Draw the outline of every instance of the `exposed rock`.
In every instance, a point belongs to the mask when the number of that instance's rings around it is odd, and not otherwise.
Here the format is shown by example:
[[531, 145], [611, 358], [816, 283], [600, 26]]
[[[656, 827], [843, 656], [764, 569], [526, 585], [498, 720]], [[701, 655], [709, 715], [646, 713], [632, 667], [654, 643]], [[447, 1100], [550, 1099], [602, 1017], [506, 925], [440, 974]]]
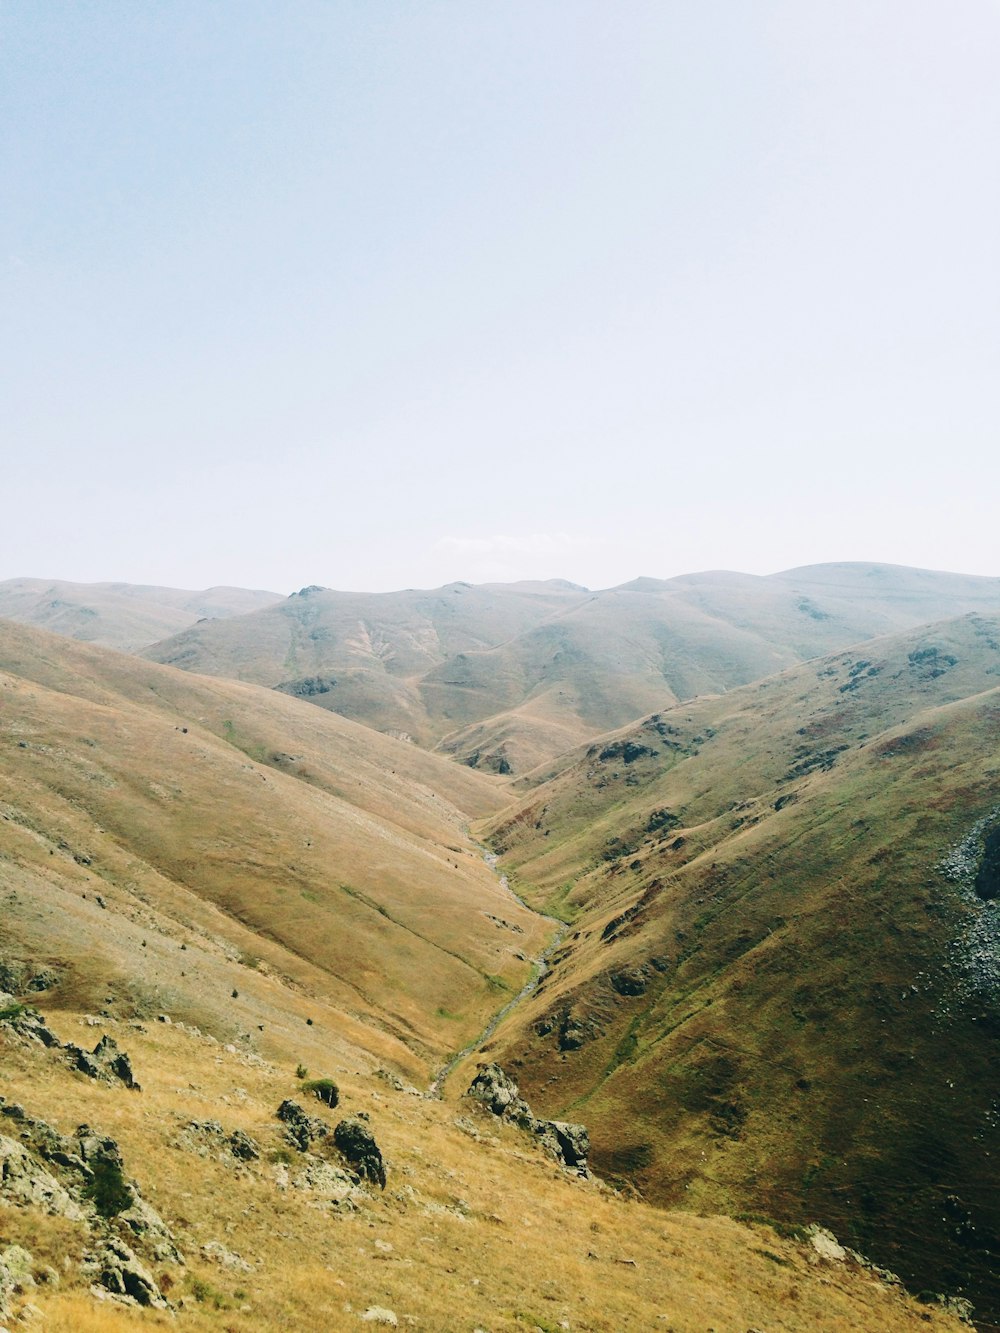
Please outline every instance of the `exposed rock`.
[[848, 1256], [848, 1250], [839, 1243], [833, 1233], [814, 1224], [807, 1228], [807, 1233], [810, 1243], [815, 1251], [821, 1257], [834, 1262], [843, 1262]]
[[169, 1229], [160, 1215], [139, 1193], [136, 1183], [131, 1181], [130, 1186], [133, 1197], [131, 1206], [118, 1214], [115, 1220], [119, 1230], [127, 1229], [131, 1237], [141, 1244], [159, 1262], [183, 1264], [183, 1258]]
[[31, 1254], [20, 1245], [9, 1245], [0, 1255], [0, 1263], [8, 1276], [17, 1287], [34, 1287], [35, 1281], [33, 1274], [34, 1261]]
[[362, 1322], [368, 1322], [393, 1327], [398, 1327], [398, 1318], [393, 1311], [384, 1307], [371, 1306], [360, 1317]]
[[5, 1018], [0, 1020], [6, 1029], [11, 1032], [23, 1042], [36, 1042], [48, 1048], [58, 1048], [61, 1044], [58, 1039], [45, 1024], [43, 1017], [37, 1010], [29, 1006], [19, 1006]]
[[255, 1140], [241, 1129], [236, 1129], [229, 1136], [227, 1142], [231, 1154], [240, 1161], [249, 1161], [258, 1159], [260, 1155], [260, 1150]]
[[407, 1084], [392, 1072], [384, 1068], [377, 1068], [374, 1076], [385, 1082], [396, 1091], [405, 1093], [412, 1096], [423, 1097], [422, 1092], [411, 1084]]
[[53, 1174], [40, 1165], [22, 1144], [4, 1135], [0, 1135], [0, 1197], [19, 1204], [30, 1204], [41, 1208], [51, 1214], [65, 1217], [71, 1220], [81, 1220], [85, 1214], [80, 1204]]
[[372, 1133], [358, 1117], [350, 1117], [337, 1124], [334, 1131], [334, 1141], [338, 1149], [361, 1177], [377, 1184], [384, 1189], [386, 1184], [386, 1170], [381, 1152]]
[[11, 1245], [0, 1253], [0, 1318], [10, 1318], [13, 1314], [13, 1298], [36, 1284], [32, 1274], [33, 1262], [31, 1254], [18, 1245]]
[[291, 1099], [286, 1099], [280, 1105], [276, 1113], [279, 1119], [286, 1124], [286, 1137], [300, 1151], [305, 1152], [313, 1142], [325, 1137], [329, 1134], [328, 1126], [320, 1119], [308, 1116], [302, 1107]]
[[586, 1171], [590, 1145], [589, 1136], [586, 1126], [579, 1123], [555, 1121], [541, 1123], [548, 1123], [556, 1137], [559, 1147], [559, 1154], [567, 1166], [581, 1168]]
[[346, 1171], [312, 1154], [305, 1154], [302, 1160], [304, 1166], [289, 1183], [298, 1190], [323, 1194], [332, 1202], [339, 1204], [361, 1196], [357, 1186], [357, 1175]]
[[620, 996], [631, 997], [643, 995], [647, 988], [647, 977], [645, 972], [642, 968], [635, 967], [620, 970], [611, 974], [609, 979], [612, 987]]
[[92, 1052], [88, 1052], [73, 1044], [68, 1044], [64, 1048], [72, 1066], [92, 1078], [108, 1082], [120, 1082], [134, 1091], [142, 1090], [134, 1076], [129, 1056], [118, 1048], [115, 1039], [105, 1034], [100, 1039]]
[[127, 1298], [139, 1305], [160, 1308], [168, 1308], [168, 1303], [161, 1294], [152, 1275], [128, 1246], [118, 1238], [110, 1238], [96, 1255], [91, 1256], [85, 1267], [93, 1276], [97, 1285], [118, 1298]]
[[230, 1250], [218, 1241], [211, 1241], [202, 1245], [201, 1250], [202, 1255], [207, 1259], [231, 1270], [248, 1273], [253, 1271], [253, 1266], [236, 1253]]
[[527, 1103], [520, 1099], [518, 1084], [505, 1073], [500, 1065], [494, 1062], [480, 1069], [469, 1088], [467, 1094], [482, 1102], [494, 1115], [511, 1118], [523, 1112], [530, 1114]]
[[479, 1101], [500, 1118], [509, 1120], [532, 1133], [546, 1150], [562, 1164], [577, 1171], [582, 1176], [588, 1176], [589, 1135], [586, 1127], [581, 1124], [541, 1119], [534, 1116], [527, 1102], [520, 1097], [518, 1085], [497, 1063], [490, 1063], [479, 1070], [466, 1094]]
[[601, 1035], [601, 1030], [598, 1024], [592, 1019], [580, 1019], [569, 1013], [564, 1013], [559, 1021], [558, 1036], [559, 1049], [563, 1051], [570, 1051], [579, 1049], [583, 1046]]

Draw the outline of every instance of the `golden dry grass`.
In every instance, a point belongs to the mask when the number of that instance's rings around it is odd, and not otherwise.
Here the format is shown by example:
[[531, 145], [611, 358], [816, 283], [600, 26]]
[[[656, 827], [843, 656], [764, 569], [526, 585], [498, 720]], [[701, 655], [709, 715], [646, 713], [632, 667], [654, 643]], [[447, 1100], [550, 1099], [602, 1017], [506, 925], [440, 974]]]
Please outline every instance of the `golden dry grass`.
[[[303, 996], [336, 1008], [348, 1029], [374, 1021], [384, 1034], [380, 1050], [425, 1075], [478, 1031], [503, 999], [522, 985], [550, 929], [503, 891], [466, 829], [467, 818], [497, 803], [495, 781], [274, 692], [190, 675], [9, 625], [0, 629], [0, 810], [0, 850], [7, 858], [7, 929], [13, 945], [72, 968], [66, 1002], [101, 1007], [110, 982], [144, 1013], [159, 1007], [219, 1030], [277, 1036], [261, 983], [239, 960], [261, 959], [272, 974], [293, 979]], [[260, 1002], [237, 1013], [227, 999], [233, 988]]]
[[[107, 1088], [68, 1072], [51, 1052], [0, 1046], [5, 1094], [67, 1131], [84, 1120], [117, 1138], [144, 1194], [174, 1229], [189, 1261], [185, 1267], [154, 1266], [177, 1309], [176, 1317], [98, 1304], [80, 1289], [75, 1264], [80, 1242], [67, 1225], [38, 1218], [30, 1209], [3, 1212], [4, 1235], [64, 1274], [60, 1288], [37, 1287], [31, 1295], [55, 1333], [104, 1333], [139, 1326], [252, 1333], [361, 1326], [360, 1315], [373, 1304], [394, 1310], [402, 1326], [434, 1330], [573, 1330], [672, 1329], [677, 1333], [743, 1333], [751, 1327], [836, 1333], [958, 1327], [941, 1314], [923, 1310], [861, 1271], [824, 1262], [764, 1227], [748, 1228], [725, 1219], [664, 1213], [563, 1174], [521, 1134], [462, 1104], [428, 1102], [342, 1070], [330, 1070], [341, 1084], [342, 1104], [334, 1113], [312, 1103], [315, 1115], [366, 1110], [389, 1165], [388, 1188], [368, 1195], [358, 1211], [337, 1216], [318, 1196], [276, 1184], [286, 1159], [294, 1175], [296, 1154], [281, 1141], [273, 1110], [298, 1088], [290, 1066], [252, 1062], [175, 1029], [157, 1026], [144, 1033], [116, 1028], [144, 1084], [142, 1094]], [[236, 1168], [182, 1146], [185, 1122], [209, 1117], [251, 1133], [264, 1147], [264, 1161]], [[200, 1246], [215, 1239], [253, 1265], [251, 1273], [229, 1271], [201, 1257]], [[55, 1023], [65, 1039], [91, 1035], [76, 1016], [62, 1014]], [[455, 1123], [458, 1118], [475, 1125], [476, 1140]]]

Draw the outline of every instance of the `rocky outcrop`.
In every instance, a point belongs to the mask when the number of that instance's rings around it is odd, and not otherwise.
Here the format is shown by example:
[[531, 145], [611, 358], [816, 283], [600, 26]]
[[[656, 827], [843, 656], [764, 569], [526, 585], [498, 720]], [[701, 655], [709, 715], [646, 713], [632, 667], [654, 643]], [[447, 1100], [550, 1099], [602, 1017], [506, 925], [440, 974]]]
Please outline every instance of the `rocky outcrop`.
[[648, 975], [645, 969], [640, 967], [630, 967], [611, 973], [609, 979], [612, 989], [618, 994], [624, 997], [633, 997], [645, 994], [648, 984]]
[[301, 1152], [306, 1152], [312, 1144], [328, 1136], [329, 1128], [322, 1120], [309, 1116], [299, 1104], [290, 1099], [285, 1099], [277, 1109], [277, 1118], [286, 1124], [285, 1137]]
[[103, 1035], [91, 1053], [71, 1044], [63, 1047], [73, 1067], [93, 1078], [112, 1083], [119, 1082], [128, 1088], [137, 1091], [142, 1090], [134, 1076], [129, 1055], [120, 1050], [112, 1037]]
[[169, 1228], [153, 1207], [143, 1199], [137, 1182], [126, 1176], [124, 1162], [117, 1141], [83, 1124], [71, 1135], [62, 1135], [46, 1122], [28, 1115], [22, 1106], [0, 1099], [0, 1200], [36, 1207], [74, 1221], [87, 1221], [95, 1235], [139, 1245], [153, 1260], [178, 1264], [184, 1261]]
[[339, 1151], [361, 1177], [384, 1189], [386, 1184], [386, 1172], [382, 1154], [373, 1135], [363, 1121], [356, 1117], [350, 1117], [339, 1122], [334, 1131], [334, 1141]]
[[7, 957], [0, 960], [0, 990], [16, 996], [48, 990], [58, 985], [60, 980], [59, 974], [50, 967], [34, 963], [28, 960]]
[[254, 1139], [244, 1131], [240, 1129], [236, 1129], [228, 1136], [227, 1145], [230, 1152], [237, 1160], [246, 1162], [258, 1159], [260, 1155], [260, 1148]]
[[168, 1303], [161, 1293], [152, 1275], [127, 1244], [117, 1238], [112, 1237], [86, 1259], [84, 1269], [93, 1280], [95, 1294], [107, 1292], [123, 1303], [156, 1308], [168, 1308]]
[[[63, 1044], [46, 1024], [43, 1016], [33, 1007], [16, 1003], [0, 1003], [0, 1024], [23, 1044], [39, 1044], [48, 1048], [62, 1051], [72, 1067], [92, 1078], [113, 1084], [120, 1083], [136, 1092], [142, 1090], [134, 1075], [129, 1056], [119, 1049], [115, 1039], [106, 1034], [102, 1036], [93, 1050], [89, 1052], [72, 1043]], [[13, 997], [3, 996], [5, 1002]]]
[[178, 1138], [177, 1146], [194, 1151], [203, 1156], [215, 1155], [220, 1161], [230, 1156], [240, 1162], [259, 1160], [261, 1154], [259, 1145], [251, 1136], [241, 1129], [236, 1129], [227, 1134], [221, 1123], [215, 1120], [189, 1121]]
[[533, 1135], [547, 1152], [563, 1165], [583, 1176], [588, 1176], [589, 1134], [583, 1124], [542, 1119], [534, 1116], [528, 1104], [520, 1095], [517, 1083], [496, 1063], [490, 1063], [479, 1070], [466, 1094], [483, 1104], [492, 1114], [516, 1124]]
[[84, 1217], [85, 1213], [80, 1201], [65, 1188], [54, 1175], [37, 1161], [22, 1144], [0, 1133], [0, 1198], [21, 1205], [33, 1205], [51, 1214], [78, 1221]]
[[[14, 1003], [4, 1006], [3, 1012], [5, 1016], [0, 1019], [5, 1029], [19, 1039], [23, 1044], [36, 1043], [49, 1048], [61, 1048], [61, 1043], [56, 1035], [47, 1027], [41, 1014], [32, 1007]], [[4, 999], [11, 1000], [9, 995]]]
[[17, 1245], [10, 1245], [0, 1253], [0, 1319], [10, 1319], [14, 1317], [15, 1298], [24, 1295], [26, 1291], [35, 1286], [32, 1256], [28, 1251]]

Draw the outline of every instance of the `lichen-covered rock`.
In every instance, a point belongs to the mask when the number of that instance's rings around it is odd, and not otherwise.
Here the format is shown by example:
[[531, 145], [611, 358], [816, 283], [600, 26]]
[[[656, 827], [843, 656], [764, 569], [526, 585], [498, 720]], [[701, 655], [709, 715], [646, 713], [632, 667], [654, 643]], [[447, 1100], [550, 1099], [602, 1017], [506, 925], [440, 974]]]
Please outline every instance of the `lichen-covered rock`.
[[5, 1028], [24, 1043], [37, 1043], [49, 1048], [58, 1048], [61, 1044], [55, 1034], [46, 1026], [43, 1016], [31, 1006], [11, 1006], [7, 1011], [7, 1016], [1, 1020]]
[[81, 1220], [85, 1214], [81, 1205], [50, 1171], [44, 1168], [22, 1144], [5, 1135], [0, 1135], [0, 1197], [15, 1203], [34, 1205], [53, 1215], [63, 1216], [71, 1220]]
[[253, 1271], [253, 1265], [245, 1260], [238, 1254], [230, 1250], [219, 1241], [210, 1241], [202, 1245], [201, 1250], [203, 1257], [224, 1267], [232, 1270], [247, 1273]]
[[285, 1099], [278, 1108], [276, 1117], [286, 1124], [286, 1137], [301, 1152], [307, 1151], [310, 1145], [329, 1134], [328, 1126], [320, 1119], [309, 1116], [299, 1104], [290, 1099]]
[[236, 1129], [229, 1136], [227, 1142], [229, 1150], [233, 1157], [241, 1161], [249, 1161], [259, 1159], [260, 1155], [260, 1148], [253, 1138], [240, 1129]]
[[33, 1262], [31, 1254], [20, 1246], [10, 1245], [0, 1253], [0, 1318], [6, 1319], [12, 1317], [14, 1297], [23, 1293], [26, 1289], [34, 1287]]
[[377, 1324], [392, 1327], [398, 1327], [398, 1318], [392, 1310], [384, 1307], [371, 1306], [360, 1317], [362, 1322]]
[[337, 1124], [334, 1131], [334, 1141], [338, 1149], [360, 1176], [384, 1189], [386, 1184], [386, 1172], [382, 1154], [372, 1133], [358, 1117], [349, 1117]]
[[139, 1194], [135, 1182], [129, 1182], [133, 1198], [131, 1206], [115, 1216], [115, 1224], [119, 1231], [125, 1231], [159, 1262], [179, 1264], [184, 1261], [171, 1232], [159, 1213]]
[[478, 1072], [466, 1094], [481, 1102], [495, 1115], [516, 1124], [534, 1135], [544, 1149], [563, 1165], [573, 1169], [583, 1176], [588, 1176], [589, 1135], [586, 1127], [580, 1124], [542, 1119], [534, 1116], [528, 1104], [520, 1095], [517, 1083], [496, 1063], [490, 1063]]
[[160, 1292], [152, 1275], [126, 1243], [116, 1238], [110, 1238], [102, 1249], [90, 1257], [84, 1268], [93, 1276], [96, 1285], [120, 1299], [132, 1301], [141, 1306], [157, 1308], [168, 1308], [168, 1303]]
[[518, 1084], [494, 1061], [479, 1070], [468, 1090], [468, 1095], [483, 1103], [495, 1116], [507, 1118], [530, 1116], [530, 1109], [525, 1101], [520, 1098]]
[[135, 1079], [129, 1056], [119, 1048], [113, 1038], [105, 1034], [100, 1039], [92, 1052], [88, 1052], [73, 1044], [66, 1045], [64, 1049], [72, 1067], [92, 1078], [108, 1082], [120, 1082], [132, 1090], [141, 1091], [140, 1085]]

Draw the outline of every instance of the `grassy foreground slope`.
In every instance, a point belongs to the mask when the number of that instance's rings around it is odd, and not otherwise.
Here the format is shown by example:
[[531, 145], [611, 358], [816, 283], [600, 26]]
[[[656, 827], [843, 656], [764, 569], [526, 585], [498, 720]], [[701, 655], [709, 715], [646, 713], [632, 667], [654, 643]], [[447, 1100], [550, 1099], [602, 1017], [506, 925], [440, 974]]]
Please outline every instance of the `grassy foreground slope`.
[[687, 697], [732, 689], [806, 659], [870, 637], [976, 609], [1000, 613], [1000, 580], [862, 564], [821, 566], [765, 577], [715, 572], [668, 580], [643, 579], [596, 593], [561, 582], [505, 585], [452, 584], [438, 590], [369, 595], [311, 588], [251, 615], [199, 624], [147, 650], [147, 657], [191, 670], [242, 679], [282, 689], [385, 732], [402, 734], [478, 768], [520, 773], [605, 730]]
[[0, 616], [87, 642], [131, 652], [196, 623], [199, 619], [243, 615], [281, 600], [277, 593], [218, 586], [201, 591], [118, 583], [81, 584], [58, 580], [22, 578], [0, 581]]
[[[957, 1333], [964, 1326], [936, 1306], [922, 1306], [853, 1264], [824, 1261], [810, 1246], [779, 1236], [766, 1226], [667, 1212], [625, 1198], [560, 1170], [518, 1131], [474, 1109], [428, 1100], [356, 1072], [353, 1054], [328, 1049], [313, 1067], [338, 1083], [341, 1103], [334, 1112], [304, 1096], [295, 1069], [297, 1043], [273, 1061], [220, 1046], [177, 1025], [104, 1023], [96, 1029], [77, 1012], [62, 1011], [52, 1023], [62, 1040], [91, 1043], [105, 1030], [129, 1050], [142, 1092], [96, 1083], [66, 1068], [56, 1052], [16, 1044], [0, 1025], [0, 1065], [6, 1098], [68, 1135], [82, 1122], [119, 1143], [127, 1171], [170, 1229], [185, 1263], [145, 1260], [173, 1311], [118, 1307], [93, 1299], [83, 1262], [93, 1243], [86, 1220], [72, 1221], [0, 1199], [0, 1235], [28, 1250], [41, 1278], [55, 1269], [60, 1281], [39, 1283], [11, 1302], [35, 1306], [50, 1333], [116, 1333], [143, 1328], [195, 1333], [298, 1333], [378, 1327], [370, 1311], [391, 1312], [390, 1326], [442, 1333], [480, 1328], [495, 1333], [528, 1333], [534, 1329], [602, 1333], [661, 1328], [678, 1333], [743, 1333], [752, 1328], [798, 1333]], [[303, 1155], [291, 1147], [274, 1112], [290, 1096], [331, 1127], [344, 1115], [364, 1114], [385, 1156], [387, 1187], [354, 1189], [338, 1203], [323, 1175], [338, 1154]], [[239, 1162], [225, 1150], [223, 1136], [238, 1130], [253, 1139], [261, 1156]], [[17, 1134], [17, 1122], [3, 1118], [0, 1133]]]
[[663, 1203], [820, 1222], [918, 1287], [967, 1291], [988, 1328], [1000, 1326], [1000, 1159], [994, 1150], [1000, 1108], [995, 1075], [1000, 1063], [1000, 921], [996, 856], [1000, 810], [1000, 620], [970, 616], [817, 660], [721, 698], [696, 700], [604, 738], [562, 764], [492, 825], [492, 839], [525, 899], [565, 916], [571, 929], [537, 995], [494, 1037], [494, 1048], [545, 1112], [589, 1123], [597, 1168]]
[[229, 992], [259, 991], [260, 1014], [249, 1032], [255, 1042], [279, 1042], [266, 974], [292, 979], [304, 999], [296, 1023], [310, 1017], [309, 998], [333, 1005], [351, 1028], [374, 1024], [375, 1044], [412, 1075], [421, 1077], [478, 1031], [504, 998], [521, 986], [549, 928], [505, 893], [464, 830], [468, 817], [497, 808], [494, 780], [276, 693], [231, 682], [209, 680], [0, 622], [0, 866], [7, 895], [0, 925], [0, 945], [26, 950], [66, 973], [56, 1001], [98, 1007], [111, 995], [115, 1012], [148, 1014], [164, 1007], [231, 1039]]

